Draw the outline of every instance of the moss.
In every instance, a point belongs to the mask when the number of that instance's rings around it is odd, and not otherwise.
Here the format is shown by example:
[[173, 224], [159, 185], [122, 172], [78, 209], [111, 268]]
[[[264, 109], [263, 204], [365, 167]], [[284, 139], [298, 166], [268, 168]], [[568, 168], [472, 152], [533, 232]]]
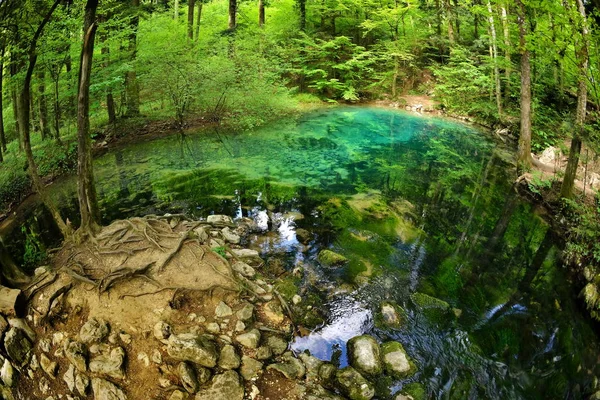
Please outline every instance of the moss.
[[[381, 344], [381, 353], [384, 366], [386, 374], [396, 378], [401, 379], [413, 375], [417, 370], [416, 366], [410, 357], [409, 357], [401, 343], [394, 341], [389, 342]], [[403, 353], [406, 360], [395, 360], [400, 363], [404, 361], [408, 362], [409, 369], [404, 371], [400, 371], [394, 368], [394, 366], [387, 359], [386, 361], [386, 356], [393, 353]]]
[[411, 383], [406, 385], [405, 385], [401, 391], [401, 394], [412, 397], [413, 400], [424, 400], [427, 398], [425, 389], [422, 384], [418, 383]]
[[[374, 323], [377, 328], [382, 329], [386, 329], [390, 327], [397, 328], [401, 327], [406, 320], [406, 313], [404, 309], [395, 302], [383, 302], [374, 317]], [[386, 306], [394, 309], [395, 313], [398, 318], [397, 321], [386, 319], [382, 311]]]
[[425, 294], [416, 292], [410, 296], [412, 300], [418, 308], [422, 310], [424, 314], [432, 323], [441, 324], [447, 323], [453, 319], [454, 314], [450, 306], [447, 302]]
[[298, 293], [300, 280], [299, 278], [292, 276], [288, 276], [279, 279], [275, 285], [275, 289], [280, 293], [285, 300], [290, 301], [294, 295]]
[[349, 261], [347, 258], [337, 253], [326, 249], [319, 252], [318, 257], [318, 261], [325, 266], [330, 267], [337, 267], [342, 266], [348, 263]]

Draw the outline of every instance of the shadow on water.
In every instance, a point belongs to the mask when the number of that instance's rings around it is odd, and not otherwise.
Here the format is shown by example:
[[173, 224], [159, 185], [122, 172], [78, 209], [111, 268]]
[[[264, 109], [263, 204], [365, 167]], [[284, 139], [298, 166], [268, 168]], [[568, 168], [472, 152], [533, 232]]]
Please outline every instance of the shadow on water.
[[[307, 336], [296, 338], [292, 347], [297, 351], [309, 350], [319, 358], [347, 363], [345, 342], [357, 334], [370, 333], [382, 340], [400, 340], [418, 366], [417, 375], [401, 380], [379, 382], [378, 398], [385, 399], [408, 384], [419, 383], [430, 398], [453, 399], [475, 398], [506, 399], [584, 398], [590, 392], [597, 373], [598, 338], [582, 310], [558, 258], [559, 246], [546, 224], [529, 205], [521, 202], [511, 185], [514, 176], [511, 153], [490, 143], [482, 134], [459, 124], [379, 109], [348, 107], [311, 113], [298, 120], [287, 120], [247, 133], [186, 134], [126, 147], [95, 160], [95, 168], [104, 224], [119, 218], [148, 214], [185, 213], [198, 218], [217, 213], [253, 218], [266, 234], [250, 243], [268, 257], [282, 257], [288, 270], [301, 268], [306, 272], [298, 290], [321, 295], [326, 321]], [[3, 239], [19, 265], [32, 265], [25, 247], [43, 252], [56, 234], [43, 210], [31, 206], [28, 220]], [[61, 212], [76, 224], [75, 180], [69, 178], [52, 186], [52, 195], [61, 206]], [[322, 247], [338, 252], [350, 260], [342, 270], [323, 269], [315, 258]], [[378, 314], [383, 300], [401, 306], [403, 323], [397, 329], [383, 325]], [[312, 232], [310, 247], [302, 246], [295, 237], [297, 227]]]

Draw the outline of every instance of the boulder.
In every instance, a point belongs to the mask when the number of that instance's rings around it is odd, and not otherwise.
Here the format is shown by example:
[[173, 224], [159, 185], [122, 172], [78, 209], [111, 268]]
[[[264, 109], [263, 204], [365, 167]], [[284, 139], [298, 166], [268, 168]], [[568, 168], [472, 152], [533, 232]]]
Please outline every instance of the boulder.
[[42, 353], [40, 356], [40, 364], [42, 369], [50, 378], [54, 379], [56, 375], [56, 371], [58, 366], [56, 362], [49, 359], [46, 355], [47, 354]]
[[381, 320], [384, 325], [391, 327], [399, 327], [401, 322], [400, 317], [395, 305], [391, 303], [385, 302], [381, 304]]
[[231, 369], [236, 369], [240, 366], [241, 360], [237, 353], [235, 349], [232, 345], [225, 345], [221, 350], [218, 363], [219, 367], [226, 370]]
[[107, 322], [103, 320], [94, 318], [90, 318], [82, 327], [79, 333], [79, 337], [82, 342], [87, 344], [96, 342], [100, 342], [108, 336], [109, 332], [109, 327]]
[[258, 377], [261, 372], [263, 368], [263, 363], [252, 358], [247, 356], [243, 356], [241, 365], [240, 372], [245, 380], [250, 380]]
[[250, 321], [253, 319], [254, 313], [254, 307], [252, 304], [246, 303], [236, 314], [237, 318], [242, 321]]
[[280, 363], [272, 364], [267, 367], [267, 370], [274, 370], [279, 372], [287, 378], [292, 380], [301, 378], [305, 375], [306, 371], [304, 364], [300, 360], [296, 358], [290, 353], [287, 353], [282, 356], [282, 362]]
[[12, 365], [8, 359], [5, 359], [0, 370], [0, 377], [5, 386], [10, 387], [12, 387], [16, 382], [16, 378], [14, 369]]
[[236, 336], [236, 341], [247, 348], [254, 349], [258, 347], [261, 337], [260, 331], [254, 329], [250, 331], [250, 332]]
[[83, 343], [74, 341], [68, 344], [65, 349], [65, 355], [70, 362], [81, 372], [85, 372], [87, 369], [87, 356], [88, 352], [87, 349]]
[[336, 382], [339, 390], [351, 400], [369, 400], [376, 394], [373, 385], [366, 380], [358, 371], [351, 367], [347, 367], [340, 370], [336, 373]]
[[221, 230], [221, 234], [224, 239], [228, 242], [232, 244], [239, 244], [241, 239], [239, 235], [228, 227], [226, 227]]
[[336, 376], [338, 370], [335, 365], [327, 362], [324, 362], [319, 368], [318, 372], [319, 380], [323, 386], [330, 389], [335, 386]]
[[273, 300], [264, 305], [263, 310], [263, 314], [265, 318], [267, 323], [274, 325], [278, 325], [284, 322], [285, 318], [281, 305], [277, 301]]
[[385, 370], [388, 375], [398, 378], [403, 378], [413, 374], [417, 370], [414, 364], [407, 354], [400, 342], [392, 341], [382, 344], [381, 349], [382, 357]]
[[237, 261], [232, 264], [232, 269], [237, 272], [243, 276], [250, 278], [253, 278], [256, 274], [256, 272], [254, 268], [247, 264], [241, 261]]
[[330, 250], [325, 249], [320, 251], [317, 258], [319, 262], [323, 265], [327, 267], [339, 267], [344, 265], [348, 263], [349, 261], [347, 258], [337, 253]]
[[76, 371], [75, 380], [75, 386], [80, 395], [85, 397], [88, 390], [88, 389], [90, 382], [89, 378], [84, 374], [77, 372]]
[[69, 364], [69, 366], [63, 377], [64, 382], [67, 384], [68, 389], [72, 392], [75, 390], [75, 369], [73, 365], [74, 364]]
[[109, 352], [111, 353], [97, 356], [90, 361], [89, 367], [91, 372], [103, 374], [116, 379], [124, 379], [125, 377], [123, 366], [125, 359], [125, 353], [124, 349], [120, 347], [116, 347]]
[[189, 393], [196, 393], [198, 390], [199, 384], [196, 372], [192, 366], [186, 362], [182, 362], [178, 365], [177, 369], [180, 379], [185, 390]]
[[276, 336], [271, 336], [267, 338], [267, 345], [272, 351], [274, 355], [280, 355], [284, 353], [288, 348], [288, 342], [280, 337]]
[[306, 370], [307, 381], [313, 382], [319, 381], [319, 372], [320, 368], [323, 363], [323, 361], [313, 356], [312, 356], [305, 352], [304, 352], [299, 355], [300, 360], [305, 364]]
[[296, 236], [299, 242], [305, 245], [309, 243], [312, 238], [310, 232], [304, 229], [300, 228], [296, 229]]
[[167, 346], [167, 351], [170, 356], [181, 361], [190, 361], [205, 367], [213, 368], [217, 363], [218, 355], [217, 350], [215, 345], [211, 338], [203, 335], [189, 334], [183, 335], [170, 335]]
[[208, 389], [203, 390], [196, 394], [195, 400], [243, 400], [244, 394], [244, 388], [237, 372], [230, 370], [215, 376], [213, 379], [211, 385]]
[[380, 353], [380, 347], [375, 338], [369, 335], [362, 335], [350, 339], [347, 344], [348, 356], [350, 365], [363, 374], [373, 376], [382, 373], [382, 363]]
[[154, 337], [160, 341], [166, 340], [170, 337], [172, 333], [172, 329], [170, 325], [163, 321], [160, 321], [154, 325], [153, 330]]
[[233, 314], [232, 310], [227, 304], [222, 301], [217, 305], [217, 306], [215, 310], [215, 316], [218, 318], [223, 318], [231, 316]]
[[4, 347], [9, 358], [19, 367], [23, 366], [28, 363], [32, 348], [32, 344], [23, 330], [13, 327], [11, 327], [6, 334], [4, 340]]
[[256, 358], [259, 360], [266, 360], [270, 359], [273, 355], [271, 348], [267, 346], [261, 346], [257, 349], [256, 354]]
[[247, 259], [253, 258], [257, 258], [259, 257], [259, 253], [257, 251], [249, 249], [231, 249], [232, 253], [238, 258]]
[[92, 386], [95, 400], [128, 400], [124, 393], [119, 387], [112, 383], [106, 380], [98, 378], [94, 378], [92, 381]]

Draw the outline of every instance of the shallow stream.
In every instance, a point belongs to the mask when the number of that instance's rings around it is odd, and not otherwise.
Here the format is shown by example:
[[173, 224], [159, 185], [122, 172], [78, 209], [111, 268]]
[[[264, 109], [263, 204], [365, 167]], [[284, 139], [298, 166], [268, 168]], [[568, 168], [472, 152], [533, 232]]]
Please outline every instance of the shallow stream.
[[[418, 374], [404, 380], [378, 382], [380, 400], [388, 397], [410, 383], [420, 383], [430, 398], [548, 399], [583, 398], [593, 392], [594, 377], [598, 375], [598, 338], [557, 258], [557, 246], [543, 244], [547, 226], [531, 206], [521, 201], [510, 186], [515, 177], [510, 153], [496, 146], [480, 131], [452, 122], [378, 108], [341, 107], [311, 113], [297, 120], [282, 121], [250, 132], [237, 134], [214, 132], [191, 133], [120, 148], [94, 161], [104, 223], [120, 218], [149, 214], [184, 213], [201, 218], [213, 213], [252, 218], [268, 233], [267, 238], [250, 242], [267, 257], [283, 260], [286, 270], [304, 269], [304, 278], [292, 280], [302, 293], [318, 295], [327, 320], [310, 334], [294, 341], [293, 350], [308, 350], [322, 359], [338, 358], [341, 364], [347, 363], [344, 342], [356, 335], [369, 332], [382, 340], [400, 340], [418, 366]], [[55, 230], [39, 208], [29, 217], [22, 231], [15, 230], [5, 241], [19, 263], [28, 262], [42, 246], [51, 246]], [[63, 214], [77, 225], [77, 209], [74, 178], [54, 184], [51, 191]], [[330, 248], [351, 260], [345, 268], [322, 268], [316, 258], [320, 249]], [[402, 323], [398, 328], [385, 327], [378, 312], [383, 301], [402, 307]], [[300, 244], [295, 234], [298, 228], [309, 230], [312, 238], [308, 246]], [[528, 278], [527, 270], [536, 272], [534, 281]]]

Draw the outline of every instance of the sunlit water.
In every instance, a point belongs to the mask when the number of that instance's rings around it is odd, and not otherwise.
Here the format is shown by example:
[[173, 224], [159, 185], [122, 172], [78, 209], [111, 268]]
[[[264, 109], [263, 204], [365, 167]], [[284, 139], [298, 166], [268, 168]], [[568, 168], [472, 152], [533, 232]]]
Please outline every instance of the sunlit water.
[[[96, 160], [95, 169], [104, 222], [128, 216], [182, 212], [199, 218], [214, 213], [253, 218], [266, 234], [249, 242], [266, 256], [282, 258], [288, 271], [301, 266], [306, 272], [301, 287], [322, 297], [327, 320], [309, 335], [296, 338], [291, 347], [296, 351], [310, 350], [317, 357], [328, 360], [341, 349], [340, 365], [346, 365], [345, 342], [357, 334], [370, 333], [382, 340], [394, 339], [402, 342], [420, 371], [406, 380], [379, 382], [379, 399], [387, 398], [410, 382], [422, 383], [429, 398], [583, 398], [590, 393], [597, 370], [598, 340], [556, 260], [556, 249], [551, 249], [540, 271], [524, 297], [511, 297], [545, 234], [546, 226], [527, 204], [519, 201], [511, 203], [513, 174], [509, 154], [488, 141], [482, 133], [455, 123], [375, 108], [347, 107], [311, 113], [298, 120], [283, 121], [254, 131], [234, 134], [215, 131], [168, 138], [118, 149]], [[62, 207], [61, 212], [77, 223], [74, 179], [67, 179], [53, 186], [52, 195]], [[381, 301], [393, 301], [406, 311], [400, 328], [387, 328], [376, 322]], [[455, 310], [441, 316], [420, 307], [410, 295], [419, 292], [444, 300]], [[323, 269], [315, 258], [321, 248], [329, 248], [348, 257], [350, 264], [342, 269]], [[44, 241], [53, 229], [37, 211], [27, 226]], [[22, 261], [23, 235], [14, 231], [11, 245], [17, 260]], [[314, 235], [309, 247], [298, 243], [296, 228], [307, 229]], [[499, 229], [503, 217], [509, 221], [505, 229]]]

